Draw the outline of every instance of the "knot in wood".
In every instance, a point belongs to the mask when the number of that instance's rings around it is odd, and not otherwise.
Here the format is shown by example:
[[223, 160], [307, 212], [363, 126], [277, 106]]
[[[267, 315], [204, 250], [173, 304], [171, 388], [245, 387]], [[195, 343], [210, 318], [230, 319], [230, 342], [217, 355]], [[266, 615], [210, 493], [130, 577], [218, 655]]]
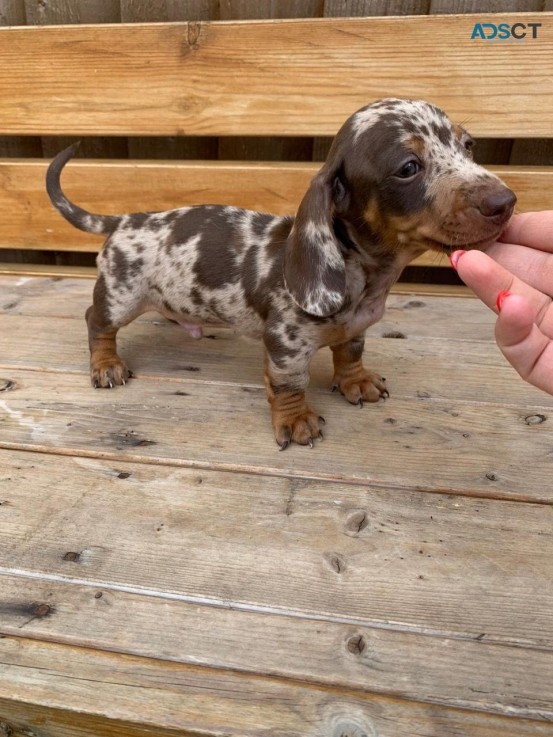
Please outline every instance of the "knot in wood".
[[369, 521], [367, 513], [363, 510], [359, 510], [350, 516], [345, 523], [345, 533], [350, 536], [358, 536], [362, 531], [368, 527]]
[[330, 567], [335, 573], [340, 574], [344, 571], [346, 567], [346, 563], [345, 558], [341, 555], [337, 553], [327, 553], [324, 557], [326, 561]]
[[63, 559], [64, 561], [77, 562], [80, 560], [80, 553], [73, 551], [69, 551], [64, 554]]
[[352, 721], [348, 719], [340, 719], [333, 727], [330, 737], [371, 737], [375, 734], [373, 730], [367, 731], [367, 728], [366, 728], [356, 721]]
[[366, 650], [367, 646], [367, 642], [365, 638], [362, 634], [355, 634], [348, 639], [346, 644], [347, 650], [351, 653], [356, 655], [360, 655]]
[[389, 331], [382, 334], [383, 339], [384, 338], [399, 339], [406, 339], [406, 335], [403, 333], [399, 331]]
[[34, 602], [30, 608], [30, 612], [34, 617], [39, 618], [43, 618], [47, 616], [53, 612], [53, 608], [46, 603], [42, 602]]
[[201, 22], [189, 22], [187, 30], [187, 42], [189, 47], [196, 50], [199, 46], [198, 42], [200, 38], [202, 27]]
[[542, 414], [534, 414], [525, 417], [525, 423], [530, 426], [535, 425], [541, 424], [546, 421], [547, 417]]

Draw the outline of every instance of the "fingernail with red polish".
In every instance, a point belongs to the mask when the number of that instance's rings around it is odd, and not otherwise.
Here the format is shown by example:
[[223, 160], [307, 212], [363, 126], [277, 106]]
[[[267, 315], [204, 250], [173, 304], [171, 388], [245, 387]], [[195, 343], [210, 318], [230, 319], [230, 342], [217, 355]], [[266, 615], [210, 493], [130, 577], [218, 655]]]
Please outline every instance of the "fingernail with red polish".
[[498, 295], [496, 301], [496, 306], [499, 312], [501, 310], [504, 301], [507, 297], [511, 296], [511, 292], [507, 290], [502, 290]]
[[466, 250], [455, 250], [450, 256], [450, 262], [452, 267], [457, 271], [457, 267], [459, 259], [466, 253]]

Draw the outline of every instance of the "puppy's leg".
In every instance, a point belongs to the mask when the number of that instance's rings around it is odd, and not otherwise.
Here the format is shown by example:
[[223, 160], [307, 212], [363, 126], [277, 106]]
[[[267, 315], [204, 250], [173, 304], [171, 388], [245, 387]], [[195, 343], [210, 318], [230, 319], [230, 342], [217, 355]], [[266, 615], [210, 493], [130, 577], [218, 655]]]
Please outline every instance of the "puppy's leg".
[[364, 400], [371, 402], [377, 402], [381, 397], [386, 398], [390, 394], [386, 388], [385, 381], [379, 374], [365, 369], [362, 362], [362, 357], [364, 346], [364, 336], [360, 335], [340, 345], [330, 346], [333, 353], [334, 371], [333, 390], [338, 389], [350, 403], [362, 406]]
[[132, 373], [118, 355], [116, 348], [116, 336], [119, 328], [131, 321], [133, 316], [119, 324], [113, 324], [110, 314], [108, 297], [104, 278], [100, 275], [95, 285], [93, 295], [93, 305], [86, 311], [86, 319], [88, 330], [90, 353], [90, 372], [92, 385], [96, 388], [111, 388], [115, 385], [125, 384], [128, 379], [132, 377]]
[[309, 380], [308, 366], [311, 357], [284, 361], [280, 357], [272, 355], [266, 345], [265, 360], [265, 384], [268, 401], [271, 407], [273, 427], [276, 441], [282, 451], [292, 442], [313, 447], [313, 439], [323, 437], [318, 423], [325, 421], [310, 409], [305, 397], [305, 393]]

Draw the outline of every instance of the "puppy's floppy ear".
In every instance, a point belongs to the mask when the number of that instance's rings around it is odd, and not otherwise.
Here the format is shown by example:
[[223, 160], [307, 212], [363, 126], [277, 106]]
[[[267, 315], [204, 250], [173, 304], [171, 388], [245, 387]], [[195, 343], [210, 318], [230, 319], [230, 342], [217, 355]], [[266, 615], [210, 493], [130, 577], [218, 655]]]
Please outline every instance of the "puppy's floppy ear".
[[286, 246], [284, 265], [284, 277], [286, 286], [294, 301], [307, 313], [321, 317], [326, 317], [338, 311], [344, 303], [346, 284], [345, 263], [333, 227], [333, 219], [335, 208], [335, 173], [325, 167], [315, 177], [301, 203]]

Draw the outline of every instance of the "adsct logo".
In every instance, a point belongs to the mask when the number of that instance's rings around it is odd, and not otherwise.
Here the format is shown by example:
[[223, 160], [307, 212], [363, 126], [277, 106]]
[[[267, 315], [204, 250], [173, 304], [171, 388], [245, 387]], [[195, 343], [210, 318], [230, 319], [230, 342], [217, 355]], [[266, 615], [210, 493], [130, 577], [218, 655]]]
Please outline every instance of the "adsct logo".
[[538, 29], [543, 25], [540, 23], [524, 23], [518, 22], [513, 24], [503, 23], [498, 24], [490, 23], [475, 23], [472, 33], [471, 39], [478, 39], [488, 41], [501, 41], [505, 42], [522, 41], [538, 38]]

